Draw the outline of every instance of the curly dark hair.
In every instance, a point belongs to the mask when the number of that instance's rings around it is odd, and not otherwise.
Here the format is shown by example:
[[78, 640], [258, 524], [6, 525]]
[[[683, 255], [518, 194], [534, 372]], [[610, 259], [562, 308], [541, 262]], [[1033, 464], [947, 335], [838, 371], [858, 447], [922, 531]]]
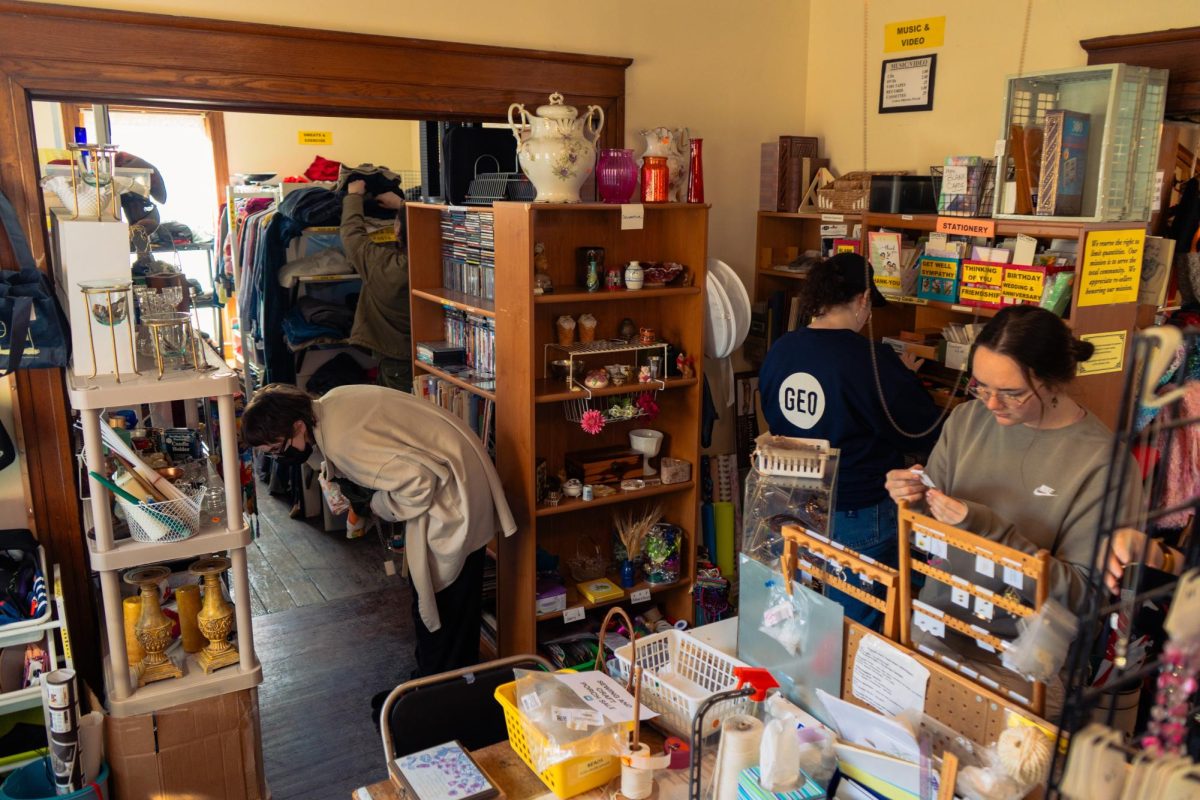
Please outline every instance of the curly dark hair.
[[304, 422], [310, 431], [315, 427], [315, 419], [312, 396], [293, 385], [274, 383], [261, 388], [244, 410], [241, 419], [242, 434], [245, 444], [251, 447], [270, 445], [293, 436], [294, 423], [298, 420]]
[[1094, 352], [1094, 344], [1074, 337], [1066, 323], [1054, 313], [1037, 306], [1019, 305], [1003, 309], [986, 325], [974, 342], [972, 358], [976, 349], [983, 346], [998, 354], [1010, 357], [1023, 369], [1031, 386], [1033, 376], [1049, 387], [1060, 387], [1070, 383], [1076, 374], [1078, 364], [1091, 358]]
[[813, 258], [806, 279], [802, 282], [799, 294], [800, 306], [800, 316], [805, 325], [813, 318], [827, 312], [831, 309], [844, 304], [864, 292], [860, 284], [851, 284], [843, 277], [843, 271], [826, 259]]

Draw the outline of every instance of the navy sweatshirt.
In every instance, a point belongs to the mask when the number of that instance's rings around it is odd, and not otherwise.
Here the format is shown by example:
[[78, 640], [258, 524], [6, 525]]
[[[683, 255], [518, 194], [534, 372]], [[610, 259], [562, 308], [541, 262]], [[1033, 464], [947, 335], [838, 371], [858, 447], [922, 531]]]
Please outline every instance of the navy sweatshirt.
[[[927, 453], [937, 441], [940, 429], [920, 439], [911, 439], [895, 431], [883, 413], [872, 373], [868, 340], [854, 331], [802, 328], [780, 337], [770, 349], [759, 374], [762, 410], [772, 435], [825, 439], [841, 451], [836, 493], [836, 510], [843, 511], [873, 506], [886, 498], [885, 472], [902, 467], [904, 452]], [[888, 345], [876, 344], [877, 360], [888, 409], [901, 427], [910, 432], [922, 432], [936, 420], [940, 411], [916, 377]]]

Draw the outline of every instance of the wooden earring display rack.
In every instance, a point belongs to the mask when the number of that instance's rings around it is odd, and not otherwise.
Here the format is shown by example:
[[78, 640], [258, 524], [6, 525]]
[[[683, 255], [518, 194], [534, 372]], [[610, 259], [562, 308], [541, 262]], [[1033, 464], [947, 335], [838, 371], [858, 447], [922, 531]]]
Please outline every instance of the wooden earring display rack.
[[[914, 612], [919, 612], [997, 652], [1007, 649], [1011, 645], [980, 627], [964, 621], [915, 599], [912, 592], [913, 572], [965, 592], [973, 598], [992, 604], [996, 608], [1022, 618], [1033, 616], [1048, 597], [1050, 554], [1046, 549], [1032, 555], [940, 522], [901, 505], [899, 515], [900, 642], [914, 650], [912, 634]], [[1019, 601], [1019, 595], [1011, 597], [998, 594], [912, 557], [912, 548], [918, 537], [923, 537], [926, 546], [920, 549], [943, 548], [941, 555], [945, 559], [945, 548], [952, 548], [992, 562], [996, 569], [1011, 569], [1034, 581], [1034, 603], [1032, 607]], [[1009, 691], [1013, 699], [1039, 716], [1045, 712], [1045, 685], [1041, 682], [1032, 682], [1032, 700]], [[949, 659], [941, 659], [961, 671], [961, 665]]]

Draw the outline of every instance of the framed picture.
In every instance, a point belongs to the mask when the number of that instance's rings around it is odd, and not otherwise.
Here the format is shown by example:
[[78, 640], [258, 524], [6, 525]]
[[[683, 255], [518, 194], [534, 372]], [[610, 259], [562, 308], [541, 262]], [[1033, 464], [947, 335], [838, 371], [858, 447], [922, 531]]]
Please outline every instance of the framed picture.
[[885, 60], [882, 63], [878, 113], [895, 113], [933, 110], [933, 101], [937, 54]]

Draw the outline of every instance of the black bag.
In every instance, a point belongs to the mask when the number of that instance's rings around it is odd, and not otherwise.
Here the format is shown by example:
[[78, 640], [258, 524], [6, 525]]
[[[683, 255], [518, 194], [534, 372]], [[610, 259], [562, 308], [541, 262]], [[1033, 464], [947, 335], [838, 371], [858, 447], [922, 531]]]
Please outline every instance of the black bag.
[[[30, 531], [26, 529], [0, 529], [0, 626], [13, 622], [36, 617], [46, 601], [44, 577], [40, 573], [37, 557], [37, 543]], [[39, 585], [38, 578], [43, 578]]]
[[0, 219], [12, 248], [18, 270], [0, 269], [0, 370], [0, 377], [18, 369], [67, 367], [70, 357], [70, 339], [67, 318], [45, 274], [36, 267], [27, 238], [8, 199], [0, 191]]

